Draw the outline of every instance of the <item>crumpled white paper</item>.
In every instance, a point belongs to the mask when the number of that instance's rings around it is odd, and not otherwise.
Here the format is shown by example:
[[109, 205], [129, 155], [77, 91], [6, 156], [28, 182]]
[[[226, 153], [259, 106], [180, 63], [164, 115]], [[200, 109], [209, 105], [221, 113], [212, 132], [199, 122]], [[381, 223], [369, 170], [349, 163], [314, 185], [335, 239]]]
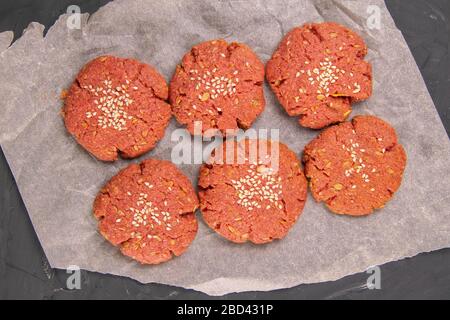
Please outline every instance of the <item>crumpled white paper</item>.
[[[142, 282], [156, 282], [190, 288], [215, 295], [252, 290], [270, 290], [295, 286], [299, 284], [333, 280], [362, 271], [371, 266], [450, 246], [450, 193], [448, 181], [450, 174], [450, 144], [417, 67], [401, 34], [394, 24], [383, 2], [379, 0], [363, 1], [301, 1], [297, 0], [273, 1], [268, 0], [254, 1], [134, 1], [120, 0], [108, 4], [91, 16], [82, 15], [82, 30], [71, 30], [66, 26], [67, 15], [62, 15], [43, 38], [44, 27], [37, 23], [31, 23], [21, 38], [8, 48], [12, 38], [11, 32], [0, 33], [0, 141], [38, 236], [52, 267], [65, 268], [70, 265], [79, 265], [82, 269], [131, 277]], [[91, 213], [92, 202], [98, 190], [107, 180], [130, 162], [122, 160], [112, 164], [96, 161], [67, 134], [59, 113], [62, 105], [60, 98], [61, 91], [68, 87], [81, 67], [89, 60], [101, 54], [109, 54], [136, 58], [153, 65], [169, 80], [184, 53], [198, 42], [218, 38], [248, 43], [265, 62], [269, 58], [284, 34], [292, 28], [306, 22], [323, 20], [340, 22], [361, 33], [370, 48], [368, 57], [374, 68], [374, 94], [369, 100], [354, 107], [354, 114], [374, 114], [387, 120], [395, 127], [408, 155], [408, 163], [401, 189], [384, 209], [368, 217], [356, 218], [333, 215], [310, 197], [298, 222], [284, 240], [261, 246], [233, 244], [219, 237], [201, 222], [197, 237], [185, 254], [159, 266], [142, 266], [123, 256], [97, 232], [96, 222]], [[255, 124], [254, 128], [280, 128], [280, 139], [301, 155], [302, 147], [318, 133], [298, 126], [295, 119], [287, 116], [266, 86], [267, 108]], [[171, 132], [179, 126], [173, 121], [156, 149], [140, 158], [155, 157], [168, 159], [175, 142], [171, 142]], [[369, 29], [366, 22], [368, 4], [381, 8], [381, 30]], [[196, 185], [198, 165], [183, 165], [182, 169]]]

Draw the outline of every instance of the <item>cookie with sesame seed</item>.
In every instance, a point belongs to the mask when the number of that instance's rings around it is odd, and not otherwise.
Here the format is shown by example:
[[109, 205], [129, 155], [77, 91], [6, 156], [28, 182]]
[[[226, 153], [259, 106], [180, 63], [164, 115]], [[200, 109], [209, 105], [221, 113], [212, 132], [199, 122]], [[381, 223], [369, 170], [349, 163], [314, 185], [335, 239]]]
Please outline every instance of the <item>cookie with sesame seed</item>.
[[[233, 135], [236, 130], [249, 128], [255, 120], [264, 109], [265, 103], [262, 85], [264, 81], [264, 65], [253, 51], [246, 45], [239, 43], [228, 43], [223, 40], [213, 40], [196, 45], [184, 56], [181, 63], [177, 68], [170, 84], [170, 102], [175, 116], [179, 123], [186, 125], [190, 133], [207, 136], [212, 136], [217, 133]], [[201, 129], [195, 130], [195, 122], [201, 122]]]
[[289, 115], [299, 117], [300, 125], [308, 128], [319, 129], [334, 123], [343, 122], [352, 111], [351, 104], [357, 101], [368, 99], [372, 92], [372, 71], [371, 64], [363, 60], [367, 52], [367, 47], [362, 38], [351, 30], [336, 23], [326, 22], [325, 23], [309, 24], [295, 28], [284, 37], [279, 46], [266, 66], [266, 76], [272, 89], [281, 105]]
[[334, 213], [356, 216], [369, 215], [376, 209], [382, 208], [393, 196], [400, 186], [406, 163], [406, 154], [402, 146], [398, 142], [395, 130], [386, 122], [374, 116], [356, 116], [349, 122], [345, 122], [326, 129], [316, 138], [305, 147], [303, 159], [305, 166], [305, 173], [310, 182], [310, 187], [312, 194], [317, 201], [322, 202]]
[[188, 178], [171, 162], [153, 159], [149, 159], [137, 164], [132, 164], [115, 175], [101, 190], [95, 200], [93, 208], [94, 215], [98, 220], [98, 228], [101, 234], [112, 244], [119, 247], [122, 253], [143, 264], [157, 264], [183, 254], [194, 239], [198, 228], [195, 212], [198, 206], [198, 198]]
[[220, 235], [235, 243], [243, 243], [249, 241], [256, 244], [261, 244], [284, 238], [295, 223], [302, 212], [306, 199], [307, 183], [299, 161], [295, 154], [284, 144], [272, 141], [247, 139], [240, 142], [229, 139], [226, 143], [214, 150], [208, 163], [201, 167], [198, 186], [199, 190], [200, 206], [204, 221]]
[[171, 117], [171, 107], [166, 101], [168, 97], [168, 87], [163, 77], [152, 67], [133, 59], [127, 59], [110, 56], [101, 56], [91, 61], [83, 67], [73, 83], [66, 97], [63, 112], [64, 119], [67, 130], [74, 136], [78, 143], [99, 160], [108, 161], [116, 161], [119, 155], [124, 158], [133, 158], [139, 156], [155, 147], [156, 143], [162, 138]]

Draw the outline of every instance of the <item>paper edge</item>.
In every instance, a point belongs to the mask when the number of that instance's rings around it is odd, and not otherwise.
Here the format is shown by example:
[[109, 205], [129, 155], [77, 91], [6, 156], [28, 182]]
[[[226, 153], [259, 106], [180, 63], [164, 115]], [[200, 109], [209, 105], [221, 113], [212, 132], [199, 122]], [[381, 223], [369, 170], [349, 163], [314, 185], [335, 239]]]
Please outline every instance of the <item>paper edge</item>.
[[8, 30], [10, 31], [5, 31], [0, 33], [0, 53], [7, 50], [11, 45], [14, 38], [14, 34], [13, 31], [12, 31]]
[[[358, 271], [341, 276], [338, 275], [327, 280], [307, 281], [293, 282], [291, 286], [278, 285], [269, 281], [262, 281], [254, 278], [251, 288], [244, 283], [249, 281], [245, 279], [226, 277], [218, 277], [209, 281], [199, 284], [195, 284], [183, 287], [183, 286], [161, 281], [154, 281], [146, 282], [130, 276], [120, 275], [110, 272], [103, 272], [82, 267], [83, 270], [103, 275], [111, 275], [117, 277], [130, 279], [144, 285], [149, 284], [162, 284], [177, 289], [185, 290], [185, 289], [208, 295], [212, 297], [222, 297], [226, 295], [243, 293], [248, 292], [269, 292], [278, 290], [289, 289], [302, 285], [321, 284], [329, 282], [333, 282], [362, 273], [375, 265], [368, 265], [364, 270]], [[406, 255], [402, 257], [391, 260], [382, 259], [384, 260], [376, 265], [382, 268], [382, 267], [388, 264], [413, 258], [420, 255], [449, 248], [439, 246], [428, 250]], [[223, 285], [226, 280], [228, 289], [220, 290], [210, 290], [207, 288], [203, 288], [213, 285]], [[229, 282], [235, 283], [244, 284], [244, 289], [242, 286], [237, 289], [235, 284], [230, 285]], [[58, 266], [52, 266], [52, 268], [63, 270], [65, 269]], [[148, 270], [151, 271], [151, 265]]]

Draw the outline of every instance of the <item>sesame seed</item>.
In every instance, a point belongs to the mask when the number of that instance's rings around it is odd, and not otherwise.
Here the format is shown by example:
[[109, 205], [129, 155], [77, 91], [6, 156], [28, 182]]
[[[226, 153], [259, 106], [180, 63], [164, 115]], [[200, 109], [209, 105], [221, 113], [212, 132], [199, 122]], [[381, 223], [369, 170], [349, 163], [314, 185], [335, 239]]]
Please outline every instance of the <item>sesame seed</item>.
[[[127, 87], [125, 84], [112, 88], [112, 81], [108, 79], [103, 81], [106, 87], [93, 87], [92, 85], [84, 86], [83, 88], [88, 90], [96, 96], [98, 97], [100, 92], [104, 95], [93, 101], [99, 111], [100, 110], [102, 115], [97, 117], [97, 123], [99, 127], [103, 129], [110, 128], [120, 131], [126, 129], [126, 119], [130, 119], [130, 117], [123, 108], [123, 99], [128, 107], [134, 100], [129, 99], [129, 95], [126, 91]], [[90, 118], [97, 115], [97, 112], [87, 112], [85, 117]], [[128, 85], [129, 80], [124, 80]]]
[[[359, 142], [354, 142], [353, 139], [350, 139], [350, 146], [348, 147], [344, 144], [342, 145], [342, 149], [350, 153], [350, 157], [353, 164], [353, 167], [344, 171], [344, 175], [349, 178], [355, 171], [357, 174], [361, 174], [361, 178], [362, 178], [364, 182], [369, 182], [369, 175], [364, 172], [366, 165], [363, 158], [357, 156], [357, 151], [362, 152], [360, 153], [364, 153], [367, 151], [363, 148], [362, 148], [358, 150], [359, 146]], [[372, 172], [374, 172], [373, 169]]]
[[[239, 179], [239, 181], [231, 180], [233, 186], [239, 199], [237, 203], [245, 207], [250, 211], [254, 209], [262, 208], [262, 202], [267, 201], [275, 204], [275, 208], [281, 206], [278, 202], [278, 194], [281, 195], [283, 191], [276, 191], [281, 188], [280, 180], [273, 175], [272, 169], [261, 164], [257, 167], [251, 164], [250, 170], [246, 170], [249, 174], [244, 177]], [[264, 205], [267, 210], [272, 207], [269, 205]]]
[[[325, 58], [325, 61], [319, 62], [320, 68], [315, 68], [306, 70], [306, 73], [309, 77], [308, 80], [312, 86], [316, 85], [316, 81], [318, 84], [318, 90], [315, 90], [318, 94], [317, 98], [320, 100], [324, 99], [325, 96], [329, 96], [330, 89], [329, 86], [330, 83], [335, 83], [339, 79], [338, 74], [341, 70], [331, 63], [329, 58]], [[295, 76], [298, 77], [305, 72], [304, 70], [300, 70]], [[312, 75], [313, 74], [317, 75], [317, 77], [313, 78]], [[305, 64], [309, 64], [309, 62], [305, 61]]]
[[[201, 90], [202, 94], [197, 95], [200, 101], [206, 101], [210, 99], [214, 100], [221, 96], [230, 96], [237, 92], [236, 87], [237, 83], [239, 82], [239, 78], [234, 78], [222, 75], [220, 77], [215, 74], [219, 71], [215, 68], [210, 71], [206, 70], [202, 77], [197, 78], [202, 81], [195, 83], [195, 88], [197, 91]], [[236, 75], [239, 71], [235, 70], [232, 75]]]
[[[144, 193], [140, 193], [138, 201], [136, 203], [137, 208], [132, 207], [128, 209], [133, 213], [133, 219], [131, 223], [133, 227], [138, 227], [142, 225], [145, 226], [148, 224], [148, 217], [156, 223], [156, 224], [161, 225], [162, 223], [158, 216], [160, 216], [158, 207], [153, 206], [152, 202], [146, 201], [148, 194]], [[166, 212], [160, 212], [164, 216], [163, 220], [165, 225], [171, 227], [171, 225], [165, 222], [171, 219], [170, 213]], [[150, 224], [151, 227], [154, 228], [154, 224]]]

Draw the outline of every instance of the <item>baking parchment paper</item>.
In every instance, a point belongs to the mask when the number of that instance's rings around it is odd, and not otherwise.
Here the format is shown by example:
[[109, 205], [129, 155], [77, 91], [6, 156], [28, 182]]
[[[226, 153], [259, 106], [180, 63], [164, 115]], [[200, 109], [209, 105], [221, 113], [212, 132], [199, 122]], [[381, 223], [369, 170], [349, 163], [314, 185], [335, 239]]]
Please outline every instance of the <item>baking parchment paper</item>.
[[[87, 270], [126, 276], [145, 283], [155, 282], [195, 289], [213, 295], [252, 290], [270, 290], [295, 286], [299, 284], [334, 280], [387, 262], [450, 246], [450, 143], [409, 49], [382, 1], [378, 0], [363, 1], [136, 1], [119, 0], [108, 4], [89, 17], [83, 13], [81, 31], [67, 28], [67, 15], [61, 16], [43, 38], [44, 26], [32, 22], [22, 36], [10, 48], [12, 32], [0, 33], [0, 141], [40, 241], [52, 267], [61, 268], [76, 265]], [[221, 238], [200, 222], [198, 235], [188, 251], [180, 257], [158, 266], [142, 266], [123, 256], [98, 233], [91, 209], [93, 200], [100, 187], [130, 161], [121, 160], [111, 165], [97, 161], [86, 152], [66, 133], [60, 113], [62, 90], [68, 87], [81, 67], [89, 60], [101, 54], [109, 54], [136, 58], [153, 65], [169, 80], [183, 54], [198, 42], [216, 38], [245, 42], [266, 62], [284, 34], [292, 28], [306, 22], [323, 20], [340, 22], [361, 33], [370, 48], [368, 58], [374, 67], [374, 94], [368, 101], [355, 106], [355, 114], [374, 114], [387, 120], [395, 127], [408, 155], [408, 164], [400, 190], [384, 209], [368, 217], [355, 218], [333, 215], [309, 197], [301, 218], [284, 240], [261, 246], [232, 244]], [[295, 119], [287, 116], [266, 86], [267, 108], [255, 124], [254, 128], [280, 128], [280, 139], [301, 155], [302, 147], [318, 133], [298, 126]], [[154, 150], [140, 158], [157, 157], [170, 160], [171, 148], [177, 143], [171, 141], [171, 132], [179, 127], [173, 119], [164, 138]], [[381, 30], [367, 28], [368, 4], [379, 6], [381, 13]], [[196, 184], [198, 165], [181, 165], [182, 169]]]

